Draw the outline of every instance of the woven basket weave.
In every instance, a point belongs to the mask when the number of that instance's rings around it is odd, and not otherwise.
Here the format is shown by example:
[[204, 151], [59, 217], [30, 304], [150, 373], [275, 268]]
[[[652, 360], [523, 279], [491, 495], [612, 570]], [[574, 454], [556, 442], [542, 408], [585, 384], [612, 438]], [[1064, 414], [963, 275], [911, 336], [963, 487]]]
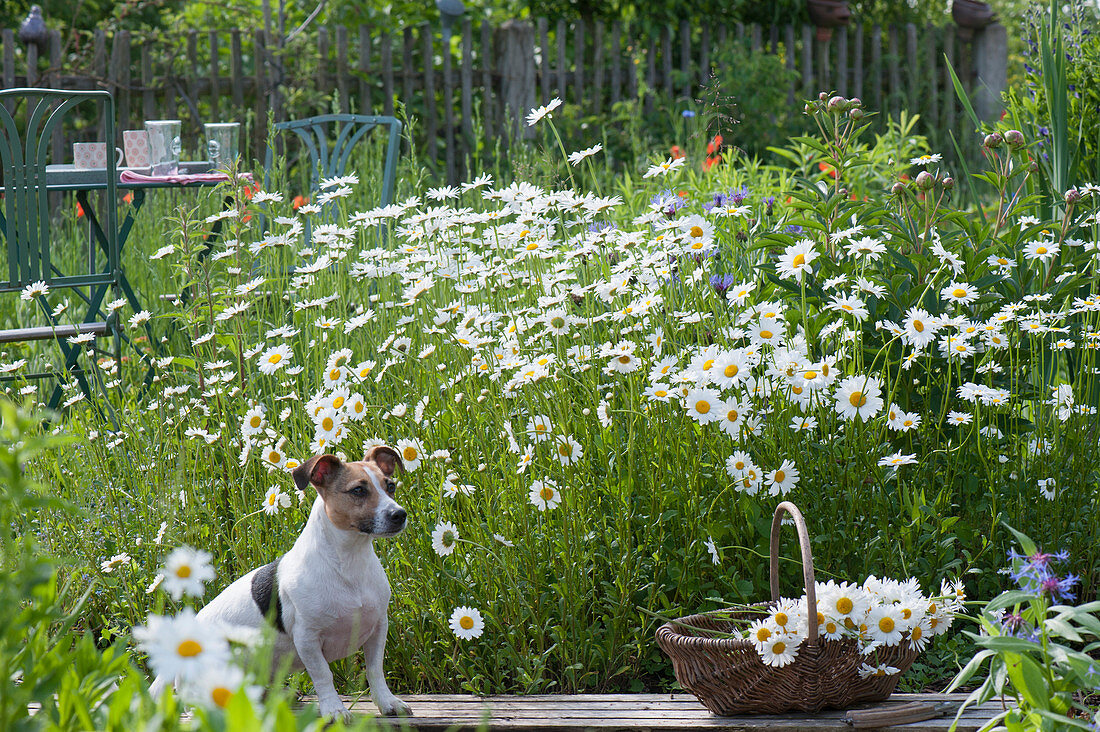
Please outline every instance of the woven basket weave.
[[[828, 641], [819, 638], [813, 564], [805, 522], [799, 510], [790, 502], [783, 502], [776, 508], [771, 529], [770, 554], [770, 584], [772, 603], [779, 599], [778, 576], [779, 534], [783, 512], [789, 512], [794, 520], [800, 543], [808, 611], [808, 638], [802, 644], [794, 661], [781, 669], [766, 665], [748, 639], [718, 638], [692, 634], [692, 627], [704, 631], [737, 632], [737, 624], [731, 619], [759, 619], [759, 612], [730, 613], [725, 611], [688, 616], [662, 626], [656, 633], [657, 644], [672, 660], [676, 678], [682, 687], [699, 698], [706, 708], [718, 716], [748, 713], [816, 712], [828, 708], [843, 709], [858, 703], [884, 701], [893, 691], [901, 674], [860, 678], [858, 668], [872, 659], [860, 655], [858, 644], [854, 640]], [[873, 660], [906, 671], [916, 659], [917, 651], [900, 642], [897, 646], [878, 648]], [[751, 607], [767, 608], [770, 603], [759, 603]]]

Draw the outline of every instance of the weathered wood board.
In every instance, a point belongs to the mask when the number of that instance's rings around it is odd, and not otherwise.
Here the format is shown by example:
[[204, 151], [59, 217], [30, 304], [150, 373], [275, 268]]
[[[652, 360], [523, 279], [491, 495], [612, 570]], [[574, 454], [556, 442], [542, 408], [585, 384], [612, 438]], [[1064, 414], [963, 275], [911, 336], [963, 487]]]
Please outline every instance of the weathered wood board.
[[[478, 697], [463, 695], [410, 695], [401, 697], [412, 707], [415, 716], [406, 720], [387, 720], [392, 726], [420, 730], [475, 729], [479, 728], [504, 732], [566, 730], [642, 730], [679, 732], [725, 730], [732, 732], [814, 732], [852, 729], [843, 720], [845, 712], [828, 711], [817, 714], [755, 715], [720, 717], [712, 715], [690, 694], [582, 694]], [[888, 702], [871, 707], [894, 706], [916, 701], [950, 704], [946, 716], [921, 722], [884, 728], [917, 732], [947, 732], [965, 696], [960, 694], [894, 694]], [[990, 702], [980, 707], [967, 709], [960, 721], [957, 732], [975, 732], [1001, 710], [1000, 702]], [[374, 715], [378, 712], [367, 696], [343, 698], [354, 714]]]

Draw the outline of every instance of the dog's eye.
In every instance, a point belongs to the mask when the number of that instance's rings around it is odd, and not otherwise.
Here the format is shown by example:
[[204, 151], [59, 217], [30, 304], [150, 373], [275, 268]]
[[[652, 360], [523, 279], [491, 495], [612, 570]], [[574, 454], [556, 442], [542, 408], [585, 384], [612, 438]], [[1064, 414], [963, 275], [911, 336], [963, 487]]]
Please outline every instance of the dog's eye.
[[392, 493], [396, 490], [396, 483], [391, 480], [386, 480], [386, 488], [387, 492]]
[[367, 495], [368, 491], [366, 486], [362, 485], [356, 485], [347, 492], [353, 495], [359, 497]]

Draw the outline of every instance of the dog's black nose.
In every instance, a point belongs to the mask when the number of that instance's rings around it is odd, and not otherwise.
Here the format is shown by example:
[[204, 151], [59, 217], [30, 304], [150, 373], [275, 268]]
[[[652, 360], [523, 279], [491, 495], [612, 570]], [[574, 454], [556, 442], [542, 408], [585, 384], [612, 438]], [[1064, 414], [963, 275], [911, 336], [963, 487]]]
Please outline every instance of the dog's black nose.
[[399, 508], [391, 513], [390, 517], [393, 524], [400, 525], [405, 523], [407, 516], [406, 510], [402, 508]]

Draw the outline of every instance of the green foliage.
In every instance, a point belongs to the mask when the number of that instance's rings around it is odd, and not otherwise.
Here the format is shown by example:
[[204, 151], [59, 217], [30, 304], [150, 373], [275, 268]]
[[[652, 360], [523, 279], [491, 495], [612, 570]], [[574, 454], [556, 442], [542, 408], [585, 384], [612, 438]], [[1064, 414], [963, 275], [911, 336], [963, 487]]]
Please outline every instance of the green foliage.
[[1069, 557], [1068, 553], [1042, 553], [1027, 536], [1009, 527], [1018, 539], [1024, 554], [1011, 554], [1010, 574], [1021, 588], [1003, 592], [984, 606], [978, 617], [979, 633], [965, 632], [980, 649], [952, 682], [951, 689], [958, 688], [984, 669], [985, 679], [959, 710], [957, 718], [972, 704], [980, 704], [996, 697], [1012, 699], [1014, 704], [995, 718], [989, 728], [1013, 732], [1027, 730], [1059, 731], [1073, 729], [1095, 730], [1100, 721], [1100, 713], [1082, 703], [1081, 696], [1100, 687], [1100, 673], [1095, 656], [1100, 649], [1100, 600], [1074, 606], [1058, 602], [1073, 598], [1074, 577], [1068, 573], [1058, 576]]

